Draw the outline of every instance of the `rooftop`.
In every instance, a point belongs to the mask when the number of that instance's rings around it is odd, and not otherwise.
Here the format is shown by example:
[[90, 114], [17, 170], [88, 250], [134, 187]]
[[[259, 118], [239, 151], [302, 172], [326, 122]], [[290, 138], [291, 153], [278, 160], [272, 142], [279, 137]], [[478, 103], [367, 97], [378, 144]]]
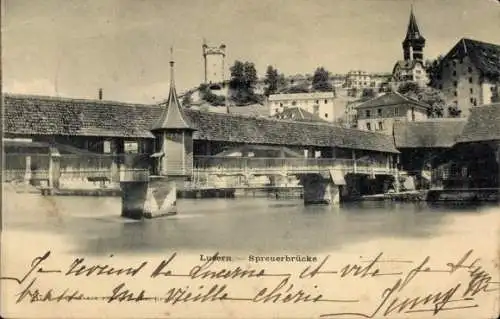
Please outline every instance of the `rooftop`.
[[457, 140], [458, 143], [463, 143], [481, 141], [500, 140], [500, 103], [493, 104], [471, 108], [469, 117], [461, 135]]
[[466, 38], [462, 38], [450, 51], [442, 60], [459, 59], [469, 55], [472, 64], [478, 68], [483, 75], [488, 78], [498, 80], [500, 79], [500, 45], [480, 41]]
[[394, 124], [394, 139], [397, 148], [447, 148], [452, 147], [455, 143], [457, 138], [462, 132], [467, 120], [463, 118], [456, 119], [450, 118], [444, 119], [432, 119], [424, 121], [415, 122], [397, 121]]
[[407, 97], [397, 92], [390, 92], [377, 97], [371, 99], [363, 103], [356, 106], [356, 108], [363, 108], [380, 107], [397, 105], [406, 104], [411, 104], [423, 108], [428, 109], [430, 106], [426, 104]]
[[303, 121], [322, 122], [326, 122], [319, 116], [305, 110], [300, 107], [291, 107], [286, 109], [279, 113], [275, 114], [274, 118], [281, 119], [288, 119], [298, 121]]
[[[139, 105], [106, 101], [82, 100], [8, 94], [4, 95], [5, 117], [5, 132], [15, 135], [50, 135], [152, 138], [151, 128], [155, 120], [159, 118], [164, 108], [156, 105]], [[193, 136], [195, 140], [212, 140], [254, 144], [338, 147], [396, 153], [393, 138], [383, 134], [339, 127], [328, 124], [279, 120], [274, 119], [249, 117], [184, 109], [183, 111], [187, 124], [196, 130]]]

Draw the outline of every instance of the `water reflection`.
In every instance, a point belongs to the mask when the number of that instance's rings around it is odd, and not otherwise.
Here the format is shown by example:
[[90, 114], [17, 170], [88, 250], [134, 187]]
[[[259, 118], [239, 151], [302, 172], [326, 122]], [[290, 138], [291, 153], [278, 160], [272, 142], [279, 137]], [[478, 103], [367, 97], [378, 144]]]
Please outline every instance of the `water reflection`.
[[341, 246], [384, 237], [427, 237], [443, 234], [446, 223], [463, 214], [480, 214], [485, 206], [430, 206], [425, 203], [366, 202], [346, 203], [340, 207], [314, 206], [305, 207], [300, 200], [282, 201], [263, 198], [230, 199], [179, 200], [179, 215], [160, 219], [137, 221], [124, 220], [120, 216], [120, 198], [72, 197], [33, 197], [34, 205], [32, 209], [19, 212], [20, 206], [7, 205], [6, 223], [7, 229], [18, 228], [25, 230], [61, 233], [76, 249], [73, 253], [95, 254], [160, 252], [193, 250], [212, 252], [218, 250], [226, 253], [242, 251], [256, 253], [266, 253], [284, 251], [302, 253], [313, 253], [327, 250], [332, 251]]

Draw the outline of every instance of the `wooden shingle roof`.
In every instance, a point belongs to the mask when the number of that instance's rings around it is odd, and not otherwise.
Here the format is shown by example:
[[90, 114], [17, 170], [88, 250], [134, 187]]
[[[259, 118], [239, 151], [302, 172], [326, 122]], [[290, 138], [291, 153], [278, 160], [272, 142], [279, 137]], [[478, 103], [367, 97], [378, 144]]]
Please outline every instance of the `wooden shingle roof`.
[[467, 122], [462, 133], [457, 140], [458, 143], [463, 143], [483, 141], [500, 140], [500, 103], [499, 103], [472, 108]]
[[393, 126], [395, 143], [397, 148], [451, 148], [456, 142], [457, 137], [461, 134], [466, 123], [466, 119], [459, 118], [461, 119], [439, 119], [416, 122], [396, 121]]
[[[152, 138], [151, 129], [155, 120], [159, 118], [162, 112], [162, 107], [155, 105], [129, 104], [116, 102], [18, 95], [4, 95], [5, 113], [5, 132], [15, 135], [48, 135], [133, 137]], [[331, 146], [397, 153], [392, 137], [384, 134], [340, 127], [329, 124], [287, 121], [265, 118], [257, 118], [184, 109], [185, 119], [190, 128], [196, 129], [192, 137], [197, 140], [212, 140], [256, 144], [280, 145]]]

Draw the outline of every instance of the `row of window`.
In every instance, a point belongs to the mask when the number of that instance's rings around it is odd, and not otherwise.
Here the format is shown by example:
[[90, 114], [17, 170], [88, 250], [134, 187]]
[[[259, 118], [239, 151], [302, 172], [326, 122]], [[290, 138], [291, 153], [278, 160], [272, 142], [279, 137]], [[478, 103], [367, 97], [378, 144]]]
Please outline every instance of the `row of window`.
[[[125, 141], [124, 144], [124, 153], [139, 153], [139, 143], [136, 141]], [[103, 141], [103, 153], [111, 153], [111, 141]]]
[[[286, 106], [288, 105], [288, 101], [284, 101], [286, 102], [274, 102], [274, 106], [275, 104], [277, 107], [278, 103], [280, 107]], [[291, 103], [292, 106], [296, 106], [297, 105], [297, 101], [293, 100]], [[300, 103], [308, 104], [309, 101], [307, 100], [305, 100]], [[326, 98], [324, 101], [324, 104], [328, 104], [328, 100]], [[319, 100], [315, 100], [315, 103], [318, 104], [321, 102]]]
[[[379, 121], [376, 126], [374, 124], [374, 130], [377, 131], [377, 130], [379, 131], [384, 130], [384, 125], [382, 121]], [[367, 122], [366, 125], [367, 130], [370, 131], [372, 130], [372, 127], [370, 122]]]
[[[393, 113], [395, 117], [400, 116], [399, 108], [397, 107], [396, 106], [393, 110]], [[371, 116], [371, 110], [365, 110], [365, 116], [366, 118], [370, 118]], [[383, 115], [382, 109], [380, 108], [378, 108], [377, 111], [377, 115], [378, 117], [382, 117]]]
[[[453, 85], [455, 88], [458, 87], [458, 81], [453, 81]], [[474, 78], [470, 77], [468, 79], [469, 84], [473, 84], [473, 79]], [[441, 84], [439, 84], [438, 87], [438, 89], [442, 90], [443, 89], [443, 85]], [[472, 91], [472, 88], [471, 89]]]

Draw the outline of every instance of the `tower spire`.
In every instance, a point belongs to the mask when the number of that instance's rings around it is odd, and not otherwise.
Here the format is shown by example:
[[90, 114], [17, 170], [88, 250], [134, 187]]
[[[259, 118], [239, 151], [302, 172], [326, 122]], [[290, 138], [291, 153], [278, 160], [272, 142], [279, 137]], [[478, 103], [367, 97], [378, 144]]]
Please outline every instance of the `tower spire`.
[[425, 38], [421, 35], [414, 12], [413, 4], [411, 4], [409, 21], [408, 24], [405, 38], [403, 42], [404, 58], [406, 60], [423, 60], [423, 49], [425, 45]]
[[153, 130], [168, 129], [192, 129], [186, 120], [183, 113], [182, 108], [177, 95], [175, 85], [174, 63], [173, 52], [173, 47], [170, 47], [170, 86], [169, 93], [167, 101], [167, 107], [163, 110], [161, 115], [157, 122], [153, 125]]

